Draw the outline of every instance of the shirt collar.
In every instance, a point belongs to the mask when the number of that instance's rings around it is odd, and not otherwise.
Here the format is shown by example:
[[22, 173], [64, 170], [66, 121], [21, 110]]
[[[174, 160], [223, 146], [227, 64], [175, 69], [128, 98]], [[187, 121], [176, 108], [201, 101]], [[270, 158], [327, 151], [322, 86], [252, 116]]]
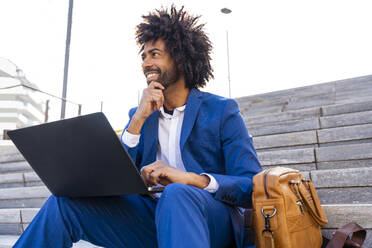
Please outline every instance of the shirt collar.
[[163, 105], [162, 107], [161, 107], [159, 111], [160, 111], [162, 117], [170, 119], [176, 117], [177, 117], [183, 112], [184, 112], [186, 105], [184, 105], [179, 107], [175, 109], [174, 110], [173, 115], [168, 115], [170, 114], [165, 113]]

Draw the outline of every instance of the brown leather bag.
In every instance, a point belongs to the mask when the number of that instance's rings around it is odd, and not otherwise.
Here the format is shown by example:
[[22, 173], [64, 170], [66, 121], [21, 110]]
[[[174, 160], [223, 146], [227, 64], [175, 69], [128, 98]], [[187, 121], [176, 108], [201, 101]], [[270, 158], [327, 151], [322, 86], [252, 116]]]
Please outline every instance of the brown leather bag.
[[322, 236], [320, 227], [327, 225], [327, 219], [324, 213], [312, 182], [304, 178], [298, 170], [281, 167], [276, 167], [259, 172], [253, 179], [253, 191], [252, 195], [253, 209], [252, 220], [256, 235], [256, 247], [261, 248], [320, 248], [322, 244]]

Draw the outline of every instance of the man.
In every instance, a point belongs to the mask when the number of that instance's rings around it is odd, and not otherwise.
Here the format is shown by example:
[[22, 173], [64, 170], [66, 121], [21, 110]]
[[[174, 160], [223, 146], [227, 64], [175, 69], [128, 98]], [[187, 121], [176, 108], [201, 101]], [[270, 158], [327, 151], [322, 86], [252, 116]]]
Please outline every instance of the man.
[[183, 9], [177, 10], [172, 6], [169, 13], [165, 10], [160, 10], [143, 17], [145, 21], [137, 26], [137, 39], [143, 60], [142, 67], [148, 86], [143, 92], [141, 101], [138, 107], [130, 110], [130, 120], [123, 133], [121, 139], [125, 147], [137, 165], [146, 184], [150, 186], [166, 185], [162, 194], [155, 197], [132, 195], [113, 197], [74, 199], [51, 196], [14, 247], [71, 247], [72, 243], [83, 239], [100, 246], [109, 247], [159, 247], [163, 248], [176, 247], [245, 247], [249, 244], [245, 239], [243, 216], [240, 207], [247, 207], [251, 204], [252, 177], [261, 170], [252, 142], [234, 100], [199, 91], [213, 75], [210, 63], [211, 44], [203, 29], [203, 25], [196, 25], [197, 18], [188, 15]]

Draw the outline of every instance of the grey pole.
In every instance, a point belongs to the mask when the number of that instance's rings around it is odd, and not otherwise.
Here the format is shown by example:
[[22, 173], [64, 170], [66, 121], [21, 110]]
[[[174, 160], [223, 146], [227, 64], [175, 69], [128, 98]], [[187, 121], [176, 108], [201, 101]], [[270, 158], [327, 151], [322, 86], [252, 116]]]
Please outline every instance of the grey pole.
[[227, 52], [227, 61], [228, 75], [229, 91], [229, 98], [231, 98], [231, 87], [230, 72], [229, 54], [229, 43], [228, 34], [228, 30], [226, 30], [226, 36]]
[[[229, 53], [229, 43], [228, 34], [228, 30], [226, 30], [226, 36], [227, 52], [227, 63], [228, 75], [229, 91], [229, 98], [231, 98], [231, 87], [230, 70]], [[222, 8], [221, 11], [222, 13], [227, 15], [231, 13], [232, 11], [230, 9], [226, 8]]]
[[61, 115], [61, 119], [64, 119], [65, 117], [66, 106], [67, 86], [68, 73], [69, 59], [70, 46], [71, 34], [72, 21], [73, 5], [73, 0], [69, 0], [69, 1], [68, 22], [66, 40], [65, 59], [64, 70], [63, 89], [62, 94], [62, 98]]

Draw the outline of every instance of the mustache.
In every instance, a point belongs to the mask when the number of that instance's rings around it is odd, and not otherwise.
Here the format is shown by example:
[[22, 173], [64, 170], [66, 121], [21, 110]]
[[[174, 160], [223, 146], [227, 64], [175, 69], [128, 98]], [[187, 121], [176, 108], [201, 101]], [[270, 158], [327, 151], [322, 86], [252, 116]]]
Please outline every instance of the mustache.
[[147, 68], [143, 70], [144, 74], [146, 74], [150, 72], [156, 72], [160, 74], [161, 72], [160, 68]]

